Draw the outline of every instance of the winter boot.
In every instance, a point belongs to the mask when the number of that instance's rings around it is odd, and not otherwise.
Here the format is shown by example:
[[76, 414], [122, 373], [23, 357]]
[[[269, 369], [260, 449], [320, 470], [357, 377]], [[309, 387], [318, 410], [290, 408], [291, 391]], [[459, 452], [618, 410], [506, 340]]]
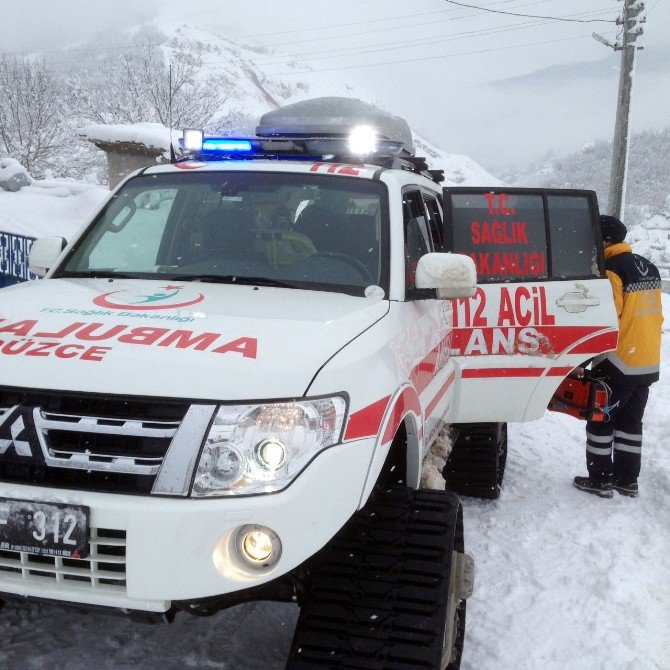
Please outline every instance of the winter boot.
[[605, 498], [613, 498], [613, 485], [609, 482], [598, 482], [593, 480], [588, 477], [578, 476], [573, 479], [573, 485], [578, 489]]
[[622, 495], [630, 497], [638, 497], [639, 491], [638, 483], [634, 482], [629, 484], [622, 484], [615, 481], [613, 484], [614, 491], [615, 490]]

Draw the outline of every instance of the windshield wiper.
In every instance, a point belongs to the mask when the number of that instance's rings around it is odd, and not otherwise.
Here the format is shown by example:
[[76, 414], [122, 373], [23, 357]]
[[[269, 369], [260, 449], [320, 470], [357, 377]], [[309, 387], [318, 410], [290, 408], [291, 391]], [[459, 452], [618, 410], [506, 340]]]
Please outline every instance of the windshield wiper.
[[251, 285], [257, 285], [288, 288], [299, 288], [298, 286], [285, 282], [265, 277], [255, 277], [232, 275], [202, 274], [204, 275], [173, 275], [169, 277], [169, 281], [197, 281], [213, 283]]
[[111, 269], [102, 269], [98, 270], [78, 271], [65, 271], [59, 274], [56, 278], [105, 278], [134, 279], [146, 279], [146, 276], [141, 276], [137, 273], [131, 273], [117, 272]]

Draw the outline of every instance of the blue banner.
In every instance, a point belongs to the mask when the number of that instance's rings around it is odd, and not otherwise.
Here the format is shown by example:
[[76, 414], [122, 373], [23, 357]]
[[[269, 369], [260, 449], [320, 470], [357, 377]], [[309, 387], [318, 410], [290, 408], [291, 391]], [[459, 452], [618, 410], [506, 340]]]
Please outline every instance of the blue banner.
[[6, 286], [20, 282], [38, 278], [34, 274], [30, 273], [28, 259], [30, 249], [35, 238], [27, 237], [4, 232], [0, 232], [0, 287]]

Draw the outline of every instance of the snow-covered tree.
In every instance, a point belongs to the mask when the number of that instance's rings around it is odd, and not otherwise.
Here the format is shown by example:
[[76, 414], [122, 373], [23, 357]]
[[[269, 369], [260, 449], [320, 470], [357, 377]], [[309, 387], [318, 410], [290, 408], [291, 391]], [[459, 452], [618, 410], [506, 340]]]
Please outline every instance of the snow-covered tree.
[[[165, 42], [159, 34], [144, 32], [136, 35], [133, 48], [122, 53], [105, 59], [84, 74], [73, 78], [71, 82], [71, 96], [82, 116], [99, 123], [124, 123], [155, 122], [169, 126], [171, 102], [173, 127], [205, 127], [211, 124], [223, 102], [215, 77], [204, 77], [200, 71], [202, 61], [195, 45], [182, 41]], [[170, 97], [170, 63], [172, 67], [172, 94]]]
[[64, 119], [64, 97], [62, 85], [47, 68], [44, 62], [4, 55], [0, 56], [0, 155], [5, 154], [17, 160], [34, 176], [40, 176], [67, 139], [67, 130]]

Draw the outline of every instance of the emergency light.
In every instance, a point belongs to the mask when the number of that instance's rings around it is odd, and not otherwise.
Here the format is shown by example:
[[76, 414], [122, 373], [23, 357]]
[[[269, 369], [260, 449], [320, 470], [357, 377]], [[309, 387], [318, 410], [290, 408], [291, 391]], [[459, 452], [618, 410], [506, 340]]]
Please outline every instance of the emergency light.
[[207, 138], [203, 140], [201, 150], [204, 152], [217, 152], [217, 151], [225, 153], [244, 152], [248, 152], [252, 151], [252, 144], [250, 140], [241, 140], [222, 138]]
[[264, 114], [256, 128], [256, 136], [248, 138], [206, 137], [201, 129], [185, 129], [180, 144], [186, 158], [193, 157], [199, 160], [242, 160], [265, 159], [324, 161], [348, 163], [365, 163], [414, 171], [438, 182], [443, 180], [442, 171], [428, 169], [425, 159], [416, 157], [410, 128], [405, 120], [394, 116], [362, 101], [336, 97], [325, 97], [292, 104]]

